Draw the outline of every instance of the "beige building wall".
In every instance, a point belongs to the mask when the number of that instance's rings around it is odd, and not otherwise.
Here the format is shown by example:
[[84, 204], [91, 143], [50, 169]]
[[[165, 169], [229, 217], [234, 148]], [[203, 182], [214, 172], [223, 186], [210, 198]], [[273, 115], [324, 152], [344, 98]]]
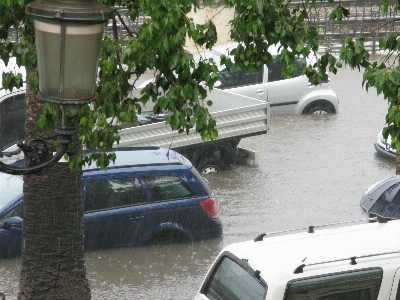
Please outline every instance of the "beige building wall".
[[[203, 5], [195, 12], [188, 13], [188, 17], [193, 19], [195, 24], [204, 24], [210, 20], [212, 20], [217, 29], [218, 39], [215, 45], [219, 45], [231, 42], [229, 35], [230, 28], [229, 21], [233, 19], [234, 15], [234, 8], [228, 8], [221, 4], [216, 3], [216, 5]], [[193, 40], [188, 40], [187, 45], [187, 49], [190, 53], [195, 54], [204, 50], [205, 49], [196, 49]], [[214, 1], [217, 2], [224, 2], [222, 1]]]

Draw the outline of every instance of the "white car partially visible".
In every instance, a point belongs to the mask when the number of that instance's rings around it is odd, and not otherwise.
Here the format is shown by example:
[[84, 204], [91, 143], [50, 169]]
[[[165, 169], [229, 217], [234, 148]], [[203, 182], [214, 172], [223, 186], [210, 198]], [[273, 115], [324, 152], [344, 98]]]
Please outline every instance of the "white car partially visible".
[[[361, 224], [349, 224], [353, 221], [304, 227], [300, 229], [288, 230], [260, 234], [252, 240], [230, 244], [221, 251], [210, 268], [193, 300], [213, 300], [230, 299], [253, 300], [362, 300], [392, 300], [399, 299], [400, 290], [399, 283], [400, 254], [398, 250], [400, 239], [398, 232], [400, 228], [400, 220], [384, 220], [372, 219], [354, 220]], [[323, 229], [327, 225], [331, 228]]]
[[[24, 159], [24, 154], [22, 151], [17, 154], [12, 156], [7, 157], [7, 156], [0, 157], [0, 161], [3, 163], [8, 164], [12, 164]], [[19, 150], [19, 146], [18, 148], [17, 144], [14, 144], [9, 147], [3, 150], [1, 151], [9, 153], [12, 152]]]
[[[339, 100], [337, 95], [331, 87], [329, 80], [319, 85], [312, 85], [306, 76], [302, 75], [300, 69], [294, 72], [294, 77], [288, 79], [282, 75], [282, 69], [277, 57], [279, 49], [278, 46], [270, 47], [268, 51], [272, 54], [273, 60], [271, 68], [264, 65], [261, 71], [252, 72], [235, 70], [230, 72], [220, 62], [221, 55], [229, 56], [231, 50], [237, 47], [239, 43], [231, 43], [215, 47], [211, 50], [205, 51], [193, 57], [196, 62], [202, 59], [212, 59], [219, 69], [219, 80], [214, 87], [216, 88], [270, 102], [271, 114], [275, 115], [282, 114], [291, 114], [338, 113]], [[296, 63], [300, 65], [313, 64], [314, 58], [305, 59], [297, 58]], [[139, 86], [143, 87], [155, 80], [150, 78]]]
[[[16, 88], [11, 91], [7, 90], [0, 86], [0, 152], [13, 151], [19, 149], [16, 145], [17, 142], [23, 140], [25, 137], [25, 85], [21, 88]], [[2, 72], [8, 72], [21, 73], [23, 76], [23, 80], [25, 80], [25, 68], [18, 66], [15, 58], [10, 58], [7, 67], [1, 59], [0, 62], [0, 85], [2, 82]], [[3, 156], [0, 160], [5, 163], [13, 163], [24, 157], [21, 153], [20, 156], [7, 157]]]
[[378, 137], [374, 145], [377, 152], [381, 155], [389, 159], [394, 160], [396, 159], [396, 150], [391, 147], [391, 136], [389, 135], [387, 140], [385, 141], [384, 136], [383, 138], [382, 130], [381, 130], [378, 135]]

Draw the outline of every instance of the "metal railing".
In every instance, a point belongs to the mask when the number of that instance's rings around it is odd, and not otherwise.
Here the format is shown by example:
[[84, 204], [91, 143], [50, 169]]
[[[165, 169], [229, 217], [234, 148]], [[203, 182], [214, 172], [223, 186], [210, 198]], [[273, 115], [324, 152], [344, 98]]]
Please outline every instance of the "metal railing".
[[[342, 40], [349, 35], [357, 38], [362, 37], [367, 39], [366, 47], [370, 52], [375, 53], [377, 49], [378, 38], [385, 36], [391, 31], [400, 29], [400, 17], [396, 15], [394, 6], [389, 6], [387, 14], [382, 12], [379, 5], [379, 0], [363, 1], [365, 0], [341, 0], [342, 6], [348, 9], [350, 13], [348, 17], [343, 16], [342, 24], [338, 25], [337, 20], [329, 20], [329, 16], [337, 4], [319, 3], [314, 7], [308, 7], [309, 24], [318, 29], [320, 43], [328, 50], [334, 52], [338, 52], [342, 46]], [[294, 8], [301, 3], [292, 3]]]
[[[360, 0], [342, 0], [342, 5], [350, 11], [349, 17], [344, 17], [340, 26], [336, 20], [329, 20], [329, 16], [337, 4], [322, 3], [318, 2], [315, 7], [308, 6], [307, 10], [309, 19], [309, 25], [317, 28], [319, 35], [320, 44], [322, 45], [322, 52], [329, 50], [334, 53], [339, 52], [342, 47], [342, 41], [346, 36], [350, 35], [354, 37], [362, 37], [367, 38], [366, 47], [370, 52], [375, 53], [377, 49], [378, 38], [385, 36], [391, 31], [400, 29], [400, 16], [397, 16], [393, 5], [389, 6], [387, 14], [382, 12], [379, 5], [379, 0], [372, 0], [368, 1]], [[142, 15], [133, 22], [128, 18], [124, 18], [129, 27], [133, 32], [138, 33], [140, 25], [149, 17]], [[223, 5], [223, 1], [218, 0], [214, 0], [211, 6]], [[119, 35], [123, 35], [125, 31], [123, 27], [118, 24]], [[120, 8], [119, 12], [122, 17], [127, 11], [126, 10]], [[293, 9], [302, 3], [299, 2], [292, 2]], [[201, 7], [205, 6], [204, 1], [198, 1]]]
[[[377, 46], [378, 38], [385, 36], [392, 30], [400, 30], [400, 15], [397, 16], [393, 5], [389, 6], [388, 13], [383, 13], [379, 6], [379, 0], [372, 0], [368, 1], [358, 0], [342, 0], [342, 5], [351, 11], [348, 18], [344, 17], [341, 25], [337, 24], [337, 20], [329, 20], [330, 14], [337, 4], [322, 3], [318, 2], [315, 7], [309, 6], [307, 9], [310, 25], [317, 28], [319, 35], [320, 44], [324, 47], [322, 51], [329, 50], [332, 52], [339, 52], [342, 45], [342, 40], [349, 35], [356, 37], [363, 37], [367, 39], [366, 45], [368, 50], [373, 53], [377, 50]], [[116, 32], [122, 41], [128, 36], [128, 32], [138, 34], [140, 26], [150, 17], [142, 14], [136, 20], [132, 21], [129, 17], [125, 16], [128, 11], [123, 8], [117, 8], [120, 18], [116, 17]], [[9, 41], [14, 41], [18, 39], [18, 35], [13, 30], [9, 36]], [[111, 21], [105, 32], [109, 35], [113, 35], [113, 27]], [[211, 7], [223, 5], [223, 0], [213, 0]], [[302, 5], [301, 2], [292, 2], [292, 8]], [[206, 6], [203, 0], [199, 0], [200, 7]]]

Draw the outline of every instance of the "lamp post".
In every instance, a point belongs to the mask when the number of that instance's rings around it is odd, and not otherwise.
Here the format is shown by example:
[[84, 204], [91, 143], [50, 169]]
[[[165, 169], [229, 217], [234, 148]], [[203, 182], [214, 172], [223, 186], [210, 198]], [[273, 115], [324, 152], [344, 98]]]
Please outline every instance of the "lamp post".
[[97, 75], [98, 62], [105, 22], [113, 16], [115, 9], [90, 0], [40, 0], [27, 5], [26, 12], [34, 18], [35, 36], [39, 78], [39, 99], [45, 102], [54, 104], [57, 112], [55, 131], [59, 136], [58, 140], [60, 145], [56, 153], [49, 159], [50, 155], [46, 143], [39, 139], [34, 139], [18, 144], [19, 150], [12, 152], [0, 152], [0, 157], [14, 155], [22, 151], [26, 157], [31, 158], [30, 165], [21, 167], [10, 165], [0, 162], [0, 172], [19, 175], [33, 174], [53, 165], [61, 159], [66, 152], [72, 135], [76, 134], [76, 118], [82, 105], [86, 103], [93, 97]]

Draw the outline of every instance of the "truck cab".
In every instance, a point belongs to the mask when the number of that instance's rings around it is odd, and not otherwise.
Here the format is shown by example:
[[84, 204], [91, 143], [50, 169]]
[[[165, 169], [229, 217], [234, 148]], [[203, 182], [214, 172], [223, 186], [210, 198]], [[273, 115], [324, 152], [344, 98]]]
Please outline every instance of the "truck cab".
[[318, 226], [310, 226], [291, 233], [287, 231], [267, 234], [261, 234], [251, 241], [236, 243], [228, 246], [220, 253], [207, 275], [197, 295], [194, 300], [218, 299], [257, 300], [348, 300], [400, 300], [399, 284], [400, 276], [400, 220], [382, 221], [374, 217], [366, 223], [335, 227], [321, 230]]

